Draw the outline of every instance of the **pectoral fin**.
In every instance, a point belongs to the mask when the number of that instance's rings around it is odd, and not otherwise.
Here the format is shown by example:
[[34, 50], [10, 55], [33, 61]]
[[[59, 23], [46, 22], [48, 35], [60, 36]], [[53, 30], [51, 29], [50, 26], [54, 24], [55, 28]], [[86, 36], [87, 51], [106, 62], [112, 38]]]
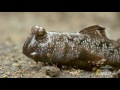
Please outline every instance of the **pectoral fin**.
[[107, 61], [101, 56], [94, 53], [90, 53], [92, 52], [85, 50], [87, 49], [84, 49], [81, 51], [80, 58], [82, 60], [88, 61], [87, 62], [92, 64], [93, 65], [99, 66], [103, 64], [105, 63], [103, 62]]

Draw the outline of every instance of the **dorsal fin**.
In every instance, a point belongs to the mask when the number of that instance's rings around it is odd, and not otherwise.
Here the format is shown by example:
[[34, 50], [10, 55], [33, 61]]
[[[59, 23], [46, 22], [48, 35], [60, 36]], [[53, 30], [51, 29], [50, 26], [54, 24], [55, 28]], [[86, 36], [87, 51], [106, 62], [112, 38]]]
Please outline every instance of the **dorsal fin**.
[[105, 33], [105, 28], [98, 25], [92, 25], [94, 26], [90, 26], [86, 28], [85, 28], [78, 33], [93, 35], [98, 35], [102, 37], [107, 38], [106, 31]]

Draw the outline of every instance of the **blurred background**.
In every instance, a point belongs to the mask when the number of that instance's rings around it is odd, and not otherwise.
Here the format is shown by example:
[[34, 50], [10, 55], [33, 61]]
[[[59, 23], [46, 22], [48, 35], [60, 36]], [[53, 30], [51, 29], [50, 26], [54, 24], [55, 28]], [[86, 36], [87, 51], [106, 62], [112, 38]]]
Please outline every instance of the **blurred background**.
[[120, 13], [118, 12], [0, 12], [0, 42], [3, 43], [8, 43], [8, 42], [16, 45], [20, 45], [22, 46], [24, 42], [30, 33], [32, 25], [39, 25], [45, 27], [47, 31], [67, 32], [77, 32], [84, 28], [88, 26], [97, 24], [102, 25], [107, 28], [106, 29], [106, 30], [109, 34], [110, 38], [115, 39], [120, 38]]

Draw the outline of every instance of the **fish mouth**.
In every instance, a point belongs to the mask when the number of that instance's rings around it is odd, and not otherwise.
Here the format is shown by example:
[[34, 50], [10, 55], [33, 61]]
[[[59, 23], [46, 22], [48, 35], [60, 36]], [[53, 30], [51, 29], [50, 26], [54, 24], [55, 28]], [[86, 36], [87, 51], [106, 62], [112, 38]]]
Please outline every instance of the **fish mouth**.
[[23, 50], [22, 50], [24, 55], [28, 56], [29, 57], [30, 57], [30, 53], [34, 52], [36, 50], [37, 46], [37, 41], [35, 39], [35, 35], [30, 35], [26, 40], [23, 46]]

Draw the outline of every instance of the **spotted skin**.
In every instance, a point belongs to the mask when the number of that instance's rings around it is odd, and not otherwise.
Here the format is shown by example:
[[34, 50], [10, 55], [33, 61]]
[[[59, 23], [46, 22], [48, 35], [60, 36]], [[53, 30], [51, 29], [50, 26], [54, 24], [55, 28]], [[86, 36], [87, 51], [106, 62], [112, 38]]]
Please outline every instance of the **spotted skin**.
[[24, 44], [23, 49], [23, 53], [30, 58], [31, 58], [37, 62], [46, 62], [61, 65], [66, 65], [81, 68], [90, 68], [94, 66], [94, 65], [97, 66], [104, 65], [108, 64], [113, 66], [118, 67], [120, 66], [120, 43], [118, 43], [118, 41], [109, 40], [105, 32], [105, 28], [102, 27], [97, 25], [93, 25], [95, 26], [91, 26], [84, 29], [79, 32], [67, 33], [69, 32], [60, 33], [62, 32], [50, 32], [46, 31], [43, 27], [37, 26], [33, 26], [31, 30], [31, 35], [29, 36]]

